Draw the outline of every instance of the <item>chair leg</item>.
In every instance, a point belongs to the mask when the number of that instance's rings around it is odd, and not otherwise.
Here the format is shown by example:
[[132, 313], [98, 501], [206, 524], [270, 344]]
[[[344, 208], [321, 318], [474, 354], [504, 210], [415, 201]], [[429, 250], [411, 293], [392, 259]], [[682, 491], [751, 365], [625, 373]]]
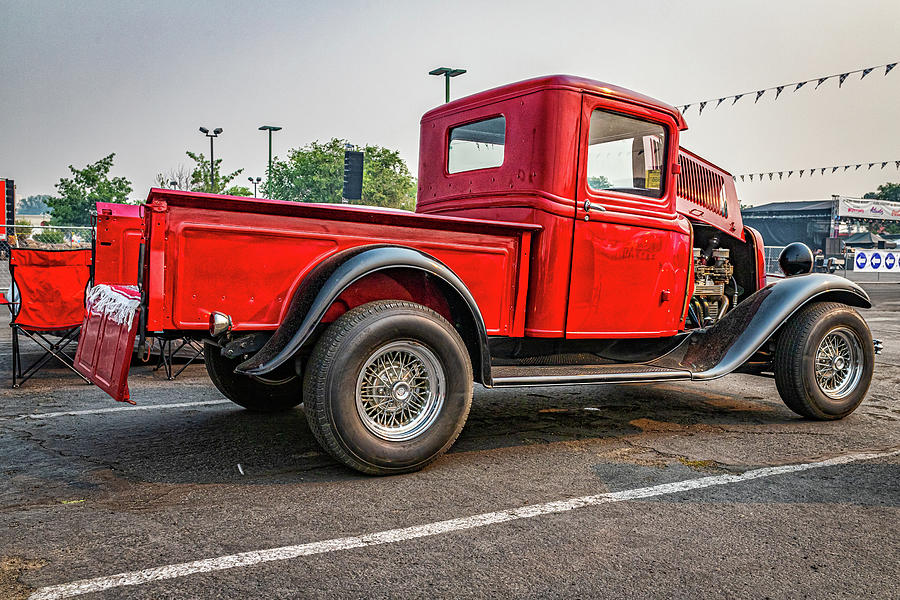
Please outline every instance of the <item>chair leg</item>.
[[[52, 342], [39, 333], [24, 330], [22, 331], [46, 352], [23, 372], [21, 370], [22, 365], [21, 356], [18, 357], [18, 370], [14, 375], [18, 374], [18, 382], [14, 383], [14, 387], [19, 387], [50, 361], [55, 358], [67, 368], [87, 383], [91, 383], [87, 378], [75, 369], [73, 359], [65, 354], [64, 350], [74, 341], [74, 336], [81, 328], [77, 327], [67, 331], [59, 336], [61, 338], [56, 342]], [[19, 353], [17, 338], [14, 338], [14, 352]]]
[[18, 388], [17, 379], [17, 374], [20, 375], [19, 371], [20, 369], [19, 345], [18, 340], [18, 328], [14, 325], [12, 326], [13, 348], [12, 382], [12, 388]]
[[198, 348], [196, 341], [185, 338], [179, 348], [179, 350], [186, 345], [190, 347], [194, 351], [194, 355], [176, 372], [169, 378], [173, 380], [185, 370], [189, 366], [193, 363], [203, 354], [203, 350], [202, 346]]

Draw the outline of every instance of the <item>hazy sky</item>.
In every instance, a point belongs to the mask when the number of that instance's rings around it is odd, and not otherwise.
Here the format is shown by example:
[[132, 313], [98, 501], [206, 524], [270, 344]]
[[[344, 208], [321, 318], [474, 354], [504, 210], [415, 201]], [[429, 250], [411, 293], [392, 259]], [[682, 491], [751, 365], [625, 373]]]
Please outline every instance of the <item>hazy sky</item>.
[[[554, 73], [580, 75], [628, 87], [675, 105], [900, 60], [900, 1], [861, 1], [658, 1], [622, 2], [550, 0], [542, 2], [321, 2], [86, 1], [53, 2], [0, 0], [0, 176], [16, 179], [19, 197], [50, 192], [69, 164], [82, 166], [115, 151], [115, 173], [133, 181], [133, 199], [143, 199], [158, 173], [189, 162], [184, 150], [208, 153], [208, 142], [197, 127], [225, 128], [215, 147], [226, 171], [244, 167], [242, 177], [264, 175], [268, 140], [256, 127], [271, 123], [285, 128], [274, 135], [276, 155], [314, 140], [336, 137], [398, 149], [416, 174], [419, 117], [443, 99], [443, 81], [426, 73], [436, 66], [463, 67], [470, 72], [452, 81], [454, 98], [525, 78]], [[900, 66], [885, 78], [881, 69], [860, 82], [855, 74], [839, 91], [834, 80], [817, 90], [785, 91], [776, 104], [769, 93], [756, 105], [746, 96], [734, 107], [687, 113], [689, 128], [681, 143], [733, 173], [785, 170], [890, 160], [890, 167], [781, 181], [737, 185], [743, 202], [823, 198], [836, 194], [859, 196], [886, 181], [900, 181], [892, 161], [900, 159]]]

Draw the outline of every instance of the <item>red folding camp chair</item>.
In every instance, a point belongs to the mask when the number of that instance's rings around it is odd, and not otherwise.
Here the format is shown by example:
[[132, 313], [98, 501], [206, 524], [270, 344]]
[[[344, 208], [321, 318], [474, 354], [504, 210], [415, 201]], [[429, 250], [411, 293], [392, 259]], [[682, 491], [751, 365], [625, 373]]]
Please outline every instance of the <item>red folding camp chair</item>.
[[[85, 292], [91, 276], [91, 250], [47, 250], [23, 248], [10, 248], [10, 271], [14, 288], [18, 291], [18, 306], [14, 307], [11, 323], [13, 340], [13, 387], [17, 388], [54, 358], [87, 382], [83, 376], [74, 369], [73, 358], [64, 351], [71, 343], [76, 341], [84, 315]], [[25, 335], [44, 349], [44, 354], [25, 369], [20, 355], [19, 332]]]

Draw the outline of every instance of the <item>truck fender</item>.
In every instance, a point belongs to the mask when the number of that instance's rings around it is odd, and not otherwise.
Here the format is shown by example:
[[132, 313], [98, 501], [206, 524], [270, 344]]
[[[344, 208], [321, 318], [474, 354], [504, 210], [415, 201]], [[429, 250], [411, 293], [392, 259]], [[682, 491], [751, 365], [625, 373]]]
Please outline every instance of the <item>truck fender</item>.
[[856, 284], [842, 277], [826, 274], [811, 274], [787, 278], [766, 286], [743, 301], [710, 328], [694, 330], [677, 348], [648, 364], [657, 366], [690, 370], [693, 380], [707, 380], [719, 378], [737, 369], [750, 359], [779, 329], [794, 313], [810, 302], [831, 301], [862, 308], [871, 308], [871, 303], [865, 291]]
[[258, 352], [235, 368], [236, 373], [254, 376], [265, 375], [291, 359], [310, 338], [331, 305], [351, 285], [366, 276], [379, 271], [396, 268], [416, 269], [436, 277], [457, 294], [470, 313], [478, 343], [478, 361], [473, 360], [473, 369], [489, 382], [490, 374], [490, 358], [486, 331], [483, 319], [474, 297], [462, 281], [451, 269], [435, 258], [409, 247], [377, 245], [353, 248], [331, 256], [312, 269], [295, 291], [285, 317], [272, 336]]

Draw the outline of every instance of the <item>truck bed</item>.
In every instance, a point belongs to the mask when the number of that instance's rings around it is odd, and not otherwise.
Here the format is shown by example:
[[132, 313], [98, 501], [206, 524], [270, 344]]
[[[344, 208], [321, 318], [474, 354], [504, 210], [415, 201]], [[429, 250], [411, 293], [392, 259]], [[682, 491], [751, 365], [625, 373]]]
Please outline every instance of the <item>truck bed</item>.
[[408, 246], [422, 251], [447, 265], [464, 281], [477, 301], [489, 335], [523, 335], [531, 234], [541, 228], [535, 225], [417, 214], [399, 210], [343, 205], [293, 203], [154, 189], [149, 194], [146, 213], [147, 248], [144, 271], [147, 296], [146, 328], [149, 332], [207, 330], [211, 311], [224, 312], [232, 317], [235, 330], [273, 330], [282, 322], [291, 298], [304, 276], [317, 264], [332, 254], [357, 246], [387, 244]]

